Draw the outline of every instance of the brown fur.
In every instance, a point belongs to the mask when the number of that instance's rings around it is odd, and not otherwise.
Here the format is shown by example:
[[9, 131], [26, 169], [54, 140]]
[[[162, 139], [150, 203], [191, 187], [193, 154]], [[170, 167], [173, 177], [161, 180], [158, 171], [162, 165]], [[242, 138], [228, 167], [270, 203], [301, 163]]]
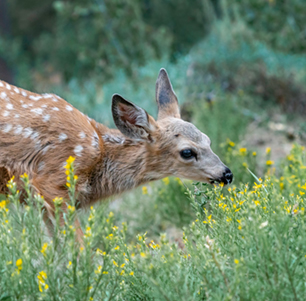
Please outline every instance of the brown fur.
[[[77, 185], [78, 201], [79, 207], [85, 207], [101, 199], [107, 198], [140, 185], [146, 182], [172, 175], [200, 181], [209, 181], [222, 178], [226, 168], [217, 156], [211, 151], [209, 138], [198, 130], [195, 126], [180, 119], [178, 104], [166, 71], [162, 69], [158, 78], [156, 92], [159, 111], [157, 122], [142, 109], [117, 95], [113, 95], [113, 104], [112, 109], [115, 122], [119, 130], [110, 129], [86, 116], [61, 98], [53, 94], [37, 94], [21, 89], [0, 81], [0, 193], [7, 193], [5, 182], [14, 174], [17, 180], [25, 172], [29, 175], [32, 185], [37, 192], [44, 196], [48, 213], [52, 216], [54, 206], [52, 200], [57, 196], [67, 199], [66, 178], [64, 170], [65, 162], [70, 155], [75, 157], [76, 173], [79, 177]], [[196, 160], [184, 160], [180, 155], [180, 151], [186, 148], [193, 148], [198, 154]], [[82, 234], [80, 227], [78, 233], [80, 241]]]

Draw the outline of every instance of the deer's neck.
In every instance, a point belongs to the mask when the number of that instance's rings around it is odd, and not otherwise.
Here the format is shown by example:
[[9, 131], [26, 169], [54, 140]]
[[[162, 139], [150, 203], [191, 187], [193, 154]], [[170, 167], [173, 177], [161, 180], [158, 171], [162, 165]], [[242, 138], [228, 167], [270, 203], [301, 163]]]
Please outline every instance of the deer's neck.
[[160, 171], [159, 171], [152, 167], [156, 165], [154, 161], [155, 159], [149, 144], [142, 142], [138, 142], [132, 141], [121, 136], [105, 135], [103, 137], [105, 149], [104, 155], [101, 161], [97, 166], [95, 170], [94, 180], [92, 192], [101, 199], [109, 197], [118, 194], [136, 187], [144, 183], [162, 178], [163, 177]]

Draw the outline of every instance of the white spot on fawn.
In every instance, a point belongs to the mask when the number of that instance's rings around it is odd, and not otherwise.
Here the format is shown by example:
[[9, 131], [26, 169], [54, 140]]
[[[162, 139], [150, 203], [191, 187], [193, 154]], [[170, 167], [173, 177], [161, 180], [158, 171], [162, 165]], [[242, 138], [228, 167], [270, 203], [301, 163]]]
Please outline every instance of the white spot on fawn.
[[10, 124], [6, 124], [3, 129], [3, 132], [7, 133], [12, 129], [12, 125]]
[[46, 154], [46, 153], [51, 147], [52, 146], [48, 145], [43, 149], [42, 153], [45, 154]]
[[4, 100], [6, 100], [7, 96], [8, 95], [4, 92], [1, 92], [0, 97]]
[[96, 132], [94, 132], [94, 136], [92, 137], [92, 141], [91, 145], [94, 147], [98, 147], [99, 145], [99, 138]]
[[47, 108], [47, 106], [48, 105], [44, 104], [40, 107], [45, 108]]
[[3, 87], [4, 86], [2, 82], [0, 82], [0, 87]]
[[19, 94], [20, 92], [20, 90], [16, 87], [15, 86], [14, 91]]
[[22, 106], [23, 108], [27, 108], [30, 107], [26, 104], [23, 104]]
[[35, 140], [39, 135], [39, 133], [37, 132], [33, 132], [33, 133], [30, 138], [33, 140]]
[[38, 165], [38, 170], [39, 172], [43, 170], [45, 166], [45, 164], [42, 160]]
[[59, 108], [55, 107], [53, 107], [52, 110], [57, 111], [59, 111]]
[[13, 117], [18, 118], [21, 116], [19, 114], [14, 114], [16, 115]]
[[52, 99], [55, 103], [56, 102], [58, 101], [59, 100], [54, 97], [52, 97]]
[[26, 139], [27, 138], [33, 133], [33, 130], [29, 127], [28, 127], [24, 129], [23, 135]]
[[11, 86], [8, 84], [6, 84], [6, 88], [9, 90], [11, 90]]
[[43, 98], [47, 99], [52, 97], [52, 94], [45, 93], [41, 95], [43, 95]]
[[83, 139], [87, 136], [86, 135], [83, 131], [79, 133], [79, 137], [82, 139]]
[[13, 105], [10, 103], [9, 102], [6, 106], [6, 107], [8, 110], [12, 110], [13, 109]]
[[4, 111], [3, 114], [4, 118], [5, 117], [9, 116], [10, 113], [8, 111]]
[[15, 130], [14, 133], [17, 134], [21, 134], [23, 129], [24, 128], [20, 125], [18, 125]]
[[74, 152], [77, 156], [81, 156], [81, 155], [83, 148], [81, 145], [79, 145], [74, 148]]
[[28, 94], [24, 91], [21, 91], [21, 93], [25, 98], [27, 95]]
[[69, 111], [73, 111], [73, 108], [71, 106], [67, 105], [66, 106], [66, 110]]
[[46, 122], [50, 119], [50, 115], [48, 114], [47, 114], [43, 117], [43, 121]]
[[67, 139], [68, 137], [65, 133], [61, 133], [59, 136], [59, 138], [60, 142], [61, 142]]
[[41, 99], [43, 97], [39, 96], [30, 95], [29, 98], [35, 101], [37, 101]]
[[30, 109], [32, 110], [30, 111], [40, 115], [43, 113], [43, 109], [39, 108]]

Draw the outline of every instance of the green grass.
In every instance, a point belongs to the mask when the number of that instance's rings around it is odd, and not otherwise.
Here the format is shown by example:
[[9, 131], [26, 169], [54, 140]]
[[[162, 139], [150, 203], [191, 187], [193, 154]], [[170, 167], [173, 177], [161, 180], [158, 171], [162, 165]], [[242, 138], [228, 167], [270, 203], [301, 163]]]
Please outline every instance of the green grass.
[[[92, 77], [82, 84], [76, 79], [51, 89], [85, 113], [109, 126], [113, 126], [110, 106], [112, 93], [118, 93], [141, 106], [155, 117], [157, 109], [154, 98], [155, 81], [160, 67], [166, 67], [169, 73], [180, 103], [191, 107], [191, 121], [212, 139], [212, 148], [233, 171], [235, 179], [230, 189], [203, 185], [171, 178], [141, 187], [110, 202], [100, 203], [84, 212], [76, 212], [74, 196], [71, 189], [70, 209], [66, 212], [64, 225], [59, 225], [58, 220], [61, 209], [57, 207], [55, 223], [56, 231], [53, 237], [48, 236], [43, 220], [43, 199], [28, 193], [27, 204], [20, 204], [16, 185], [10, 182], [10, 195], [0, 200], [0, 300], [301, 300], [305, 297], [306, 227], [304, 208], [306, 185], [306, 164], [305, 151], [299, 146], [294, 147], [291, 154], [281, 163], [270, 162], [270, 154], [258, 154], [239, 145], [248, 124], [262, 113], [260, 99], [250, 94], [244, 75], [262, 65], [268, 74], [283, 76], [289, 70], [294, 76], [294, 81], [301, 84], [305, 79], [305, 59], [300, 56], [277, 53], [252, 38], [241, 24], [234, 25], [227, 31], [222, 28], [216, 28], [207, 39], [199, 44], [186, 56], [179, 58], [176, 63], [169, 63], [167, 58], [153, 61], [135, 71], [130, 78], [119, 69], [114, 79], [100, 87]], [[85, 233], [84, 248], [76, 243], [74, 221], [77, 217], [81, 219], [82, 226]], [[223, 86], [232, 79], [236, 86], [231, 91]], [[248, 168], [257, 176], [263, 179], [256, 183]], [[211, 102], [207, 101], [209, 93], [215, 95]], [[26, 67], [18, 76], [25, 75], [29, 71]], [[39, 85], [38, 90], [47, 91], [46, 87]], [[24, 179], [26, 187], [30, 189], [29, 183]], [[258, 162], [265, 162], [260, 167]]]
[[[301, 300], [305, 294], [306, 242], [306, 226], [304, 202], [306, 187], [306, 155], [303, 147], [295, 146], [281, 166], [279, 178], [273, 174], [273, 167], [268, 166], [265, 178], [253, 185], [239, 184], [227, 188], [213, 187], [198, 183], [184, 196], [181, 181], [174, 179], [167, 179], [160, 183], [140, 189], [135, 195], [134, 206], [127, 209], [131, 202], [110, 213], [104, 204], [90, 209], [84, 220], [84, 249], [75, 242], [74, 220], [79, 213], [74, 210], [74, 181], [69, 189], [71, 197], [68, 212], [64, 215], [65, 225], [59, 225], [60, 200], [56, 200], [55, 234], [52, 238], [48, 237], [44, 229], [42, 214], [43, 198], [31, 195], [28, 177], [22, 178], [28, 194], [26, 205], [19, 204], [16, 184], [11, 180], [9, 184], [10, 194], [0, 205], [0, 300], [224, 300]], [[180, 233], [180, 242], [170, 241], [165, 233], [157, 236], [158, 231], [164, 230], [160, 221], [169, 217], [168, 223], [183, 229], [184, 233]], [[242, 157], [241, 151], [231, 151], [236, 158]], [[137, 236], [135, 231], [141, 231]]]

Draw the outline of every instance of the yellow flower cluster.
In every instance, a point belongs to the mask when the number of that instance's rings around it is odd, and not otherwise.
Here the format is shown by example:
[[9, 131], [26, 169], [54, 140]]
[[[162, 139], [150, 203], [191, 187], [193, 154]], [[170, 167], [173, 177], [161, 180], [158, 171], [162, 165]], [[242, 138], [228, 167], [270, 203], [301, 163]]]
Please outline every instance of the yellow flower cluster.
[[42, 271], [40, 271], [38, 277], [37, 275], [38, 281], [39, 291], [42, 292], [45, 290], [47, 290], [49, 287], [47, 283], [46, 282], [47, 276], [46, 272]]
[[72, 185], [76, 185], [75, 184], [78, 179], [78, 176], [76, 175], [74, 175], [74, 164], [75, 158], [71, 156], [66, 160], [66, 165], [64, 167], [66, 170], [67, 180], [66, 185], [69, 189]]

